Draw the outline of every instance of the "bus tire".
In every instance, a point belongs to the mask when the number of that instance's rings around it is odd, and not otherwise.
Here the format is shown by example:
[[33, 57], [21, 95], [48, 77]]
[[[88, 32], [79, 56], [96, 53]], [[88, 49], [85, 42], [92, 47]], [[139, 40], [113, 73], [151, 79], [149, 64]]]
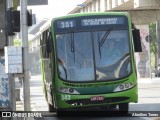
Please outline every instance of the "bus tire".
[[127, 114], [129, 109], [129, 103], [121, 103], [123, 104], [119, 104], [119, 111], [123, 113]]
[[51, 112], [56, 112], [56, 108], [52, 105], [49, 103], [48, 104], [48, 111]]
[[117, 105], [115, 104], [111, 105], [110, 104], [110, 109], [114, 110], [115, 109], [117, 108]]

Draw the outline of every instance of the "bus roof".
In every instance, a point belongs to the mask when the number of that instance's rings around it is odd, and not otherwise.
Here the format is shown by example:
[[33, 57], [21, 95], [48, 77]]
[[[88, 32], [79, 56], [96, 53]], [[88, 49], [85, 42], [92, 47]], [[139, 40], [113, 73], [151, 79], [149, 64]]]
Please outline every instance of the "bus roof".
[[55, 18], [52, 19], [52, 21], [59, 19], [69, 18], [76, 17], [86, 16], [99, 15], [114, 15], [127, 16], [128, 18], [129, 14], [128, 12], [93, 12], [91, 13], [80, 13], [70, 14], [63, 16]]
[[48, 20], [44, 25], [40, 27], [40, 31], [39, 32], [41, 33], [48, 29], [51, 25], [51, 20]]

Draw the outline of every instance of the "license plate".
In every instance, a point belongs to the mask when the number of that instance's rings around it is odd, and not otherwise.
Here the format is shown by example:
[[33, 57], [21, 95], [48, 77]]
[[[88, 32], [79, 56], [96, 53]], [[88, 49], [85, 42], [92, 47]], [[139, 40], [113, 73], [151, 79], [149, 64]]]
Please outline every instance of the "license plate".
[[93, 96], [92, 98], [91, 96], [91, 101], [100, 101], [104, 100], [104, 97], [102, 96]]

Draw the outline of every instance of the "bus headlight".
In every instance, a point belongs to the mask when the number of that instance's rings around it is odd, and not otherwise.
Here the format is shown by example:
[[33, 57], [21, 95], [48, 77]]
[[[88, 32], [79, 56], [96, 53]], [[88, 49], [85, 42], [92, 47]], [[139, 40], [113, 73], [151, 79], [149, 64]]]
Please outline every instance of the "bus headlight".
[[135, 85], [132, 83], [124, 83], [126, 84], [121, 84], [117, 86], [114, 90], [114, 92], [123, 91], [131, 88]]
[[78, 91], [72, 88], [60, 87], [59, 90], [59, 92], [71, 94], [80, 94]]

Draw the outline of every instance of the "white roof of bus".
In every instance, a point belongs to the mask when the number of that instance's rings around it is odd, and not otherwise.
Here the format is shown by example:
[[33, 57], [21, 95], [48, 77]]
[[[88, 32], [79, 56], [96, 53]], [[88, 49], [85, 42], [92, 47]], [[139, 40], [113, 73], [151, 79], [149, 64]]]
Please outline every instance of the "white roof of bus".
[[51, 20], [48, 20], [44, 25], [40, 27], [39, 32], [41, 33], [48, 29], [51, 25]]

